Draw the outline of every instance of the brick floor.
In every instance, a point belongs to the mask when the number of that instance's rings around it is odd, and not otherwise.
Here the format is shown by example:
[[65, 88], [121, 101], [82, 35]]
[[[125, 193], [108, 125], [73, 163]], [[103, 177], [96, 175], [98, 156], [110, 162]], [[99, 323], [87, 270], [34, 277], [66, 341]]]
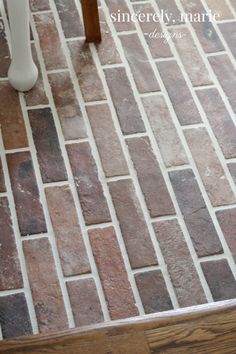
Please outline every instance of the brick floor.
[[[6, 75], [10, 60], [9, 31], [4, 1], [0, 0], [0, 22], [5, 25], [5, 34], [0, 26], [0, 312], [0, 337], [7, 338], [58, 330], [233, 298], [236, 298], [236, 134], [235, 120], [236, 100], [236, 61], [235, 57], [236, 19], [236, 0], [100, 0], [100, 13], [103, 41], [100, 45], [85, 44], [79, 0], [31, 0], [31, 21], [33, 54], [40, 71], [39, 80], [31, 92], [18, 94], [9, 86]], [[162, 9], [173, 13], [174, 22], [169, 25], [143, 22], [137, 23], [111, 23], [110, 13], [118, 11], [152, 13]], [[191, 12], [219, 11], [220, 16], [217, 23], [180, 23], [179, 14], [184, 11]], [[165, 42], [163, 38], [150, 38], [144, 34], [155, 30], [185, 35]]]

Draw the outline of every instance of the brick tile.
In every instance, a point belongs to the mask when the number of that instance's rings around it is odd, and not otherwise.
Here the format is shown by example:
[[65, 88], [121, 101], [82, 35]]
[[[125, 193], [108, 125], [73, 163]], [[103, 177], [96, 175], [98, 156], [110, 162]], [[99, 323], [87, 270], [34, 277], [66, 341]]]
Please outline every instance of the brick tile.
[[236, 59], [236, 54], [235, 43], [236, 37], [235, 33], [236, 29], [236, 22], [228, 22], [230, 23], [226, 23], [220, 24], [218, 25], [222, 33], [225, 40], [233, 54]]
[[138, 108], [137, 103], [134, 97], [130, 83], [124, 68], [113, 68], [104, 70], [105, 72], [106, 78], [111, 94], [112, 99], [116, 110], [123, 134], [131, 134], [145, 131], [144, 125]]
[[234, 182], [236, 185], [236, 164], [234, 163], [229, 163], [228, 166], [230, 172]]
[[131, 180], [121, 180], [119, 181], [109, 183], [109, 187], [122, 233], [132, 268], [138, 268], [156, 264], [157, 261], [153, 246], [145, 220], [143, 215], [142, 210], [136, 195], [134, 187]]
[[130, 12], [126, 4], [126, 1], [124, 0], [105, 0], [107, 6], [109, 10], [110, 14], [112, 14], [112, 13], [116, 15], [116, 21], [112, 21], [115, 28], [117, 32], [134, 30], [135, 28], [134, 24], [130, 21], [119, 21], [118, 13], [122, 14], [126, 13], [130, 14]]
[[23, 288], [23, 282], [21, 272], [15, 240], [8, 201], [5, 197], [0, 199], [0, 227], [1, 231], [0, 236], [0, 267], [1, 271], [0, 276], [0, 290], [7, 290], [12, 289]]
[[[55, 20], [52, 13], [43, 13], [41, 14], [34, 15], [34, 19], [37, 31], [39, 36], [40, 44], [42, 51], [47, 71], [48, 70], [61, 69], [67, 67], [66, 60], [62, 49], [58, 32], [56, 25]], [[47, 36], [44, 34], [47, 33]]]
[[103, 322], [104, 319], [96, 287], [95, 283], [93, 279], [85, 279], [82, 280], [67, 282], [67, 286], [70, 299], [75, 322], [76, 326], [83, 326], [90, 325]]
[[[0, 98], [1, 96], [0, 105], [0, 122], [3, 139], [3, 144], [4, 142], [5, 149], [14, 149], [18, 148], [27, 147], [28, 143], [26, 133], [22, 112], [19, 99], [18, 93], [12, 88], [10, 86], [8, 82], [0, 82]], [[6, 104], [6, 102], [10, 102], [12, 104]]]
[[129, 173], [126, 161], [113, 123], [111, 113], [108, 105], [106, 104], [90, 106], [88, 106], [87, 109], [89, 119], [101, 159], [104, 171], [106, 176], [109, 177], [121, 175], [125, 175]]
[[236, 72], [235, 68], [227, 55], [221, 55], [219, 56], [211, 57], [210, 56], [209, 61], [218, 79], [218, 80], [224, 91], [226, 96], [228, 99], [235, 113], [236, 111], [236, 95], [235, 91], [236, 79]]
[[1, 159], [0, 160], [0, 193], [6, 192], [5, 181], [3, 169]]
[[[217, 206], [231, 204], [235, 203], [235, 198], [233, 192], [225, 175], [224, 171], [220, 162], [217, 156], [212, 142], [205, 128], [199, 128], [197, 129], [192, 129], [185, 132], [185, 135], [192, 154], [206, 190], [210, 200], [213, 206]], [[201, 141], [201, 144], [198, 142]]]
[[232, 158], [236, 157], [236, 128], [224, 103], [217, 89], [213, 88], [212, 89], [202, 90], [197, 91], [197, 94], [209, 121], [215, 135], [221, 148], [225, 158]]
[[201, 263], [202, 268], [208, 284], [210, 288], [214, 301], [219, 301], [236, 298], [236, 282], [234, 277], [228, 264], [227, 260], [222, 259], [222, 260], [217, 261], [205, 262]]
[[76, 40], [68, 42], [68, 46], [70, 50], [72, 61], [79, 83], [82, 94], [86, 102], [93, 101], [102, 100], [106, 99], [102, 83], [98, 73], [90, 50], [89, 45], [82, 40]]
[[[181, 125], [185, 125], [199, 123], [201, 122], [201, 118], [197, 108], [190, 91], [186, 83], [179, 67], [175, 60], [171, 61], [158, 63], [157, 66], [165, 86], [168, 92], [171, 101], [178, 119]], [[178, 90], [175, 88], [178, 87]]]
[[163, 10], [163, 12], [168, 14], [171, 15], [171, 20], [169, 23], [170, 25], [174, 25], [182, 23], [181, 20], [181, 14], [179, 9], [176, 4], [176, 1], [174, 0], [156, 0], [156, 2], [159, 8], [159, 10]]
[[177, 297], [180, 306], [183, 307], [193, 306], [207, 302], [200, 280], [193, 262], [193, 260], [183, 235], [182, 231], [176, 219], [169, 221], [158, 222], [154, 224], [154, 230], [167, 266]]
[[152, 96], [143, 98], [143, 104], [148, 118], [153, 132], [165, 163], [166, 167], [176, 166], [181, 165], [188, 163], [188, 160], [180, 139], [171, 117], [170, 113], [165, 101], [164, 97], [159, 95]]
[[10, 63], [10, 55], [5, 33], [4, 24], [2, 19], [0, 19], [0, 49], [1, 47], [0, 56], [0, 77], [7, 77], [7, 74]]
[[235, 219], [236, 213], [236, 209], [229, 209], [227, 210], [223, 210], [216, 213], [218, 220], [222, 230], [227, 243], [236, 262], [236, 217]]
[[187, 170], [170, 172], [172, 173], [169, 174], [180, 209], [182, 213], [196, 252], [199, 257], [222, 253], [222, 246], [219, 240], [217, 233], [210, 216], [194, 175], [191, 169]]
[[135, 301], [128, 278], [121, 252], [113, 228], [109, 226], [109, 228], [89, 230], [89, 235], [93, 253], [98, 270], [110, 314], [112, 320], [130, 317], [138, 315], [138, 310], [135, 304]]
[[32, 329], [29, 316], [29, 313], [24, 293], [17, 294], [5, 296], [0, 296], [0, 318], [1, 330], [3, 335], [3, 339], [8, 339], [32, 334]]
[[121, 62], [120, 56], [113, 38], [112, 34], [110, 30], [104, 13], [102, 9], [100, 8], [99, 10], [100, 24], [102, 36], [102, 41], [96, 45], [97, 50], [100, 61], [102, 65], [106, 65], [122, 63]]
[[201, 56], [195, 44], [192, 36], [187, 28], [181, 28], [179, 29], [175, 28], [169, 32], [173, 35], [173, 40], [175, 44], [186, 71], [188, 74], [193, 86], [198, 86], [212, 84], [212, 82], [209, 76], [209, 73]]
[[76, 210], [71, 192], [68, 186], [61, 187], [45, 188], [49, 211], [55, 235], [62, 266], [64, 274], [67, 276], [81, 274], [90, 272], [90, 266], [81, 231]]
[[68, 328], [67, 318], [61, 291], [55, 266], [50, 244], [47, 238], [24, 241], [23, 246], [25, 256], [28, 275], [37, 319], [40, 332], [57, 331], [63, 330]]
[[87, 137], [86, 130], [83, 118], [78, 100], [77, 101], [75, 90], [72, 83], [69, 73], [65, 72], [59, 73], [53, 73], [48, 76], [51, 87], [54, 100], [58, 115], [60, 120], [63, 133], [65, 140], [78, 139]]
[[134, 164], [142, 191], [143, 192], [147, 207], [151, 216], [154, 217], [166, 215], [175, 214], [175, 210], [171, 199], [164, 179], [158, 163], [152, 149], [150, 142], [148, 138], [144, 137], [145, 138], [136, 138], [128, 139], [127, 142], [132, 160]]
[[74, 0], [66, 0], [66, 2], [62, 0], [55, 0], [55, 3], [61, 23], [64, 34], [66, 38], [69, 38], [83, 36], [84, 34], [83, 26]]
[[67, 145], [67, 150], [77, 190], [79, 196], [82, 209], [86, 224], [96, 224], [110, 221], [110, 215], [105, 197], [103, 191], [102, 186], [98, 178], [97, 168], [88, 143], [81, 143], [79, 144], [75, 144]]
[[47, 232], [44, 215], [41, 203], [39, 197], [39, 193], [36, 180], [33, 166], [31, 156], [29, 152], [20, 152], [16, 153], [7, 155], [8, 166], [16, 209], [20, 231], [22, 236]]
[[205, 16], [206, 20], [205, 22], [192, 22], [191, 24], [193, 27], [197, 35], [199, 41], [202, 46], [204, 51], [207, 53], [222, 51], [224, 50], [224, 46], [223, 46], [221, 41], [212, 24], [209, 19], [209, 15], [207, 18], [207, 13], [201, 2], [198, 0], [181, 0], [181, 2], [183, 6], [186, 13], [189, 13], [193, 15], [193, 16], [198, 13], [198, 14], [203, 15]]
[[161, 271], [157, 270], [158, 271], [153, 271], [136, 274], [135, 278], [140, 296], [142, 301], [145, 312], [145, 314], [148, 314], [163, 311], [167, 311], [173, 309], [172, 303], [167, 289], [164, 280], [163, 276]]
[[43, 182], [51, 182], [62, 181], [67, 180], [67, 175], [60, 147], [53, 117], [50, 108], [45, 108], [43, 109], [29, 110], [29, 118], [32, 131], [38, 159]]
[[50, 0], [30, 0], [30, 8], [32, 12], [34, 12], [50, 10], [49, 1]]
[[139, 92], [142, 93], [151, 92], [160, 90], [160, 88], [150, 63], [137, 34], [121, 35], [120, 38], [125, 54], [130, 66], [137, 87]]
[[[159, 36], [156, 37], [158, 38], [150, 37], [149, 35], [150, 33], [154, 34], [155, 33], [163, 33], [163, 31], [159, 23], [152, 21], [148, 22], [146, 21], [144, 22], [139, 22], [139, 24], [143, 33], [145, 37], [145, 39], [150, 50], [151, 54], [154, 59], [170, 57], [172, 56], [172, 53], [168, 43], [165, 39], [166, 38], [159, 38]], [[139, 12], [147, 14], [149, 13], [151, 14], [155, 14], [155, 11], [151, 5], [147, 3], [142, 4], [141, 2], [141, 4], [137, 4], [133, 5], [133, 7], [136, 13], [140, 13]]]
[[210, 10], [214, 13], [215, 13], [219, 14], [218, 21], [230, 19], [233, 19], [234, 17], [227, 3], [221, 0], [206, 0], [206, 2]]

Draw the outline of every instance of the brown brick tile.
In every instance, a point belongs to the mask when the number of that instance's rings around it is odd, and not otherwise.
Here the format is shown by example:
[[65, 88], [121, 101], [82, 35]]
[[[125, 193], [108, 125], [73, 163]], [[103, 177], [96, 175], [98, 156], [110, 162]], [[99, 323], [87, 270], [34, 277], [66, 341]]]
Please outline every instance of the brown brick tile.
[[139, 292], [143, 305], [146, 314], [148, 314], [163, 311], [167, 311], [173, 309], [172, 303], [167, 289], [164, 280], [162, 273], [159, 269], [155, 271], [151, 271], [142, 273], [135, 274], [135, 278]]
[[163, 176], [158, 163], [152, 149], [150, 142], [148, 138], [144, 137], [145, 138], [137, 138], [127, 139], [127, 142], [129, 149], [130, 154], [136, 170], [139, 181], [146, 203], [148, 209], [151, 217], [154, 217], [166, 215], [175, 214], [175, 210], [171, 199]]
[[16, 153], [7, 155], [8, 166], [16, 209], [20, 231], [22, 236], [47, 232], [44, 215], [41, 203], [39, 197], [39, 193], [36, 180], [32, 161], [31, 156], [29, 152], [20, 152]]
[[157, 261], [153, 246], [141, 207], [136, 196], [134, 187], [131, 180], [121, 180], [119, 181], [109, 183], [109, 187], [122, 233], [132, 268], [137, 268], [157, 264]]
[[197, 91], [197, 94], [212, 128], [215, 135], [217, 139], [225, 158], [232, 158], [236, 157], [236, 128], [224, 103], [217, 89], [213, 88], [212, 89], [202, 90]]
[[193, 262], [193, 260], [183, 235], [182, 231], [176, 219], [169, 221], [158, 222], [154, 224], [154, 230], [167, 266], [177, 297], [180, 306], [183, 307], [193, 306], [207, 302], [200, 280]]
[[90, 266], [81, 231], [73, 199], [69, 186], [63, 186], [61, 187], [50, 187], [45, 189], [49, 211], [57, 244], [63, 271], [66, 276], [82, 274], [90, 272]]
[[217, 233], [210, 216], [193, 172], [190, 170], [174, 171], [169, 174], [180, 209], [182, 213], [196, 252], [199, 257], [222, 253], [222, 246], [219, 240]]
[[127, 13], [131, 14], [130, 13], [125, 0], [105, 0], [107, 6], [109, 10], [110, 14], [112, 14], [112, 13], [116, 15], [116, 21], [114, 22], [112, 21], [117, 32], [134, 30], [135, 28], [134, 24], [130, 21], [119, 21], [118, 14], [120, 11], [120, 14]]
[[50, 10], [49, 0], [30, 0], [30, 8], [32, 12], [34, 12]]
[[211, 140], [205, 128], [200, 128], [196, 129], [192, 129], [185, 132], [185, 135], [190, 149], [197, 167], [206, 190], [210, 200], [213, 206], [217, 206], [231, 204], [235, 203], [235, 198], [233, 192], [225, 175], [224, 171], [220, 162], [217, 156]]
[[29, 116], [30, 124], [32, 129], [33, 137], [37, 152], [38, 159], [43, 182], [51, 182], [62, 181], [67, 180], [67, 174], [65, 168], [64, 161], [62, 156], [58, 138], [52, 114], [50, 108], [42, 108], [44, 109], [29, 110]]
[[[5, 149], [14, 149], [18, 148], [27, 147], [28, 143], [22, 112], [19, 99], [18, 93], [12, 88], [10, 86], [8, 82], [0, 82], [0, 98], [1, 96], [0, 105], [0, 122], [3, 139], [3, 144], [4, 142]], [[6, 102], [10, 102], [12, 104], [6, 104]]]
[[67, 282], [67, 286], [70, 299], [72, 307], [73, 314], [76, 326], [83, 326], [90, 325], [103, 322], [104, 319], [96, 287], [95, 283], [93, 279], [82, 279], [84, 280], [73, 281]]
[[101, 159], [104, 171], [106, 176], [109, 177], [121, 175], [125, 175], [129, 173], [126, 161], [113, 123], [110, 110], [107, 104], [88, 106], [87, 109], [89, 119], [98, 149]]
[[236, 54], [235, 43], [236, 37], [235, 33], [236, 29], [236, 22], [228, 22], [230, 23], [226, 23], [220, 24], [218, 25], [222, 33], [225, 40], [233, 54], [236, 59]]
[[96, 229], [89, 231], [89, 235], [92, 248], [105, 296], [110, 314], [112, 320], [130, 317], [138, 315], [138, 310], [135, 304], [135, 301], [128, 278], [124, 263], [113, 227], [101, 229]]
[[210, 261], [201, 263], [202, 268], [208, 284], [210, 288], [214, 301], [219, 301], [236, 298], [236, 282], [234, 277], [228, 264], [227, 260], [222, 259], [218, 261]]
[[234, 163], [229, 163], [228, 166], [230, 172], [234, 182], [236, 185], [236, 164]]
[[135, 32], [134, 34], [122, 35], [120, 38], [125, 54], [130, 66], [135, 81], [139, 92], [142, 93], [158, 91], [161, 90], [158, 83], [154, 72], [138, 36]]
[[68, 328], [67, 318], [59, 282], [55, 266], [50, 244], [47, 238], [40, 238], [42, 239], [28, 240], [23, 242], [23, 246], [29, 280], [37, 319], [40, 332], [59, 331]]
[[[58, 32], [56, 25], [55, 20], [52, 13], [43, 13], [41, 14], [34, 15], [34, 19], [37, 31], [39, 36], [40, 44], [42, 51], [47, 71], [48, 70], [61, 69], [67, 67], [66, 60], [62, 49]], [[47, 36], [44, 34], [47, 33]]]
[[84, 35], [83, 25], [76, 6], [75, 1], [76, 0], [65, 0], [67, 1], [59, 0], [55, 0], [55, 3], [61, 23], [64, 34], [66, 38], [78, 37]]
[[168, 14], [172, 16], [171, 18], [170, 25], [174, 25], [182, 23], [181, 20], [181, 14], [179, 9], [176, 4], [176, 1], [174, 0], [156, 0], [156, 2], [159, 8], [159, 10], [163, 10], [163, 12]]
[[1, 160], [1, 157], [0, 159], [0, 193], [6, 192], [5, 180], [4, 175], [3, 168]]
[[[145, 37], [145, 39], [150, 50], [151, 54], [154, 59], [170, 57], [172, 56], [172, 53], [168, 43], [165, 39], [166, 38], [159, 38], [159, 36], [156, 37], [158, 38], [153, 38], [149, 36], [150, 33], [154, 34], [154, 32], [159, 34], [164, 32], [163, 31], [159, 23], [152, 21], [148, 22], [147, 21], [143, 22], [139, 22], [139, 24], [143, 33]], [[155, 11], [151, 5], [147, 3], [143, 3], [132, 5], [136, 13], [140, 13], [139, 12], [147, 14], [149, 13], [151, 14], [155, 14]]]
[[[199, 123], [201, 122], [201, 118], [196, 105], [194, 101], [190, 91], [185, 81], [181, 71], [177, 63], [173, 60], [174, 61], [162, 62], [158, 63], [157, 66], [163, 81], [168, 93], [176, 114], [181, 125], [185, 125]], [[175, 88], [178, 87], [178, 90]]]
[[98, 178], [98, 174], [96, 164], [92, 155], [91, 150], [88, 143], [82, 143], [76, 144], [67, 145], [67, 150], [77, 190], [80, 200], [85, 221], [87, 225], [108, 222], [111, 220], [110, 215], [105, 197], [103, 191], [102, 186]]
[[51, 87], [54, 100], [58, 115], [60, 120], [63, 133], [65, 140], [78, 139], [87, 137], [86, 130], [81, 111], [79, 103], [76, 97], [75, 90], [72, 83], [69, 73], [65, 72], [55, 73], [49, 75], [49, 80]]
[[188, 74], [193, 86], [198, 86], [212, 84], [212, 82], [209, 76], [209, 73], [201, 56], [195, 44], [192, 36], [187, 28], [183, 28], [178, 29], [176, 28], [170, 31], [173, 36], [173, 40], [175, 44], [186, 71]]
[[219, 15], [218, 20], [224, 20], [233, 19], [234, 17], [229, 7], [225, 1], [219, 0], [206, 0], [206, 2], [210, 10], [214, 13], [220, 14]]
[[103, 85], [98, 73], [90, 50], [89, 45], [82, 40], [76, 40], [68, 42], [68, 46], [70, 50], [72, 61], [79, 83], [82, 94], [86, 102], [93, 101], [102, 100], [107, 99], [104, 92]]
[[134, 97], [130, 83], [124, 68], [114, 68], [105, 70], [106, 79], [110, 90], [111, 95], [117, 114], [121, 127], [123, 134], [131, 134], [145, 131], [144, 125], [138, 108], [137, 103]]
[[2, 19], [0, 19], [0, 49], [1, 47], [0, 56], [0, 77], [7, 77], [7, 74], [10, 63], [10, 55], [5, 33], [4, 24]]
[[143, 104], [148, 118], [153, 132], [165, 163], [166, 167], [176, 166], [181, 165], [188, 163], [188, 160], [182, 144], [165, 101], [164, 96], [159, 95], [152, 96], [143, 98]]
[[24, 293], [17, 294], [5, 296], [0, 296], [0, 320], [1, 330], [3, 335], [3, 339], [8, 339], [32, 334], [32, 329], [30, 321], [29, 313]]
[[0, 277], [0, 290], [7, 290], [12, 289], [23, 288], [23, 283], [19, 261], [15, 240], [8, 201], [5, 197], [0, 199], [0, 231], [1, 229], [0, 238], [0, 270], [1, 268]]
[[227, 210], [223, 210], [216, 213], [218, 220], [222, 230], [227, 243], [236, 262], [236, 217], [235, 219], [236, 213], [236, 209], [229, 209]]
[[226, 96], [228, 99], [235, 113], [236, 111], [236, 94], [235, 90], [236, 80], [236, 72], [235, 68], [227, 55], [223, 55], [217, 56], [213, 56], [209, 58], [209, 61], [218, 79], [218, 80], [224, 91]]

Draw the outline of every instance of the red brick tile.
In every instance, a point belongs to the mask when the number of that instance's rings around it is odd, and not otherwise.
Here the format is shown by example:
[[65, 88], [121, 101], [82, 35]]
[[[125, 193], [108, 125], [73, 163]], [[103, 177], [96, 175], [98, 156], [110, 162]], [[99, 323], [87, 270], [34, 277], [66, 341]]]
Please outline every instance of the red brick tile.
[[113, 228], [109, 226], [109, 228], [89, 230], [89, 235], [92, 248], [99, 274], [107, 302], [110, 315], [112, 320], [130, 317], [138, 315], [138, 310], [135, 304], [135, 300], [132, 291], [119, 246]]
[[2, 334], [4, 339], [8, 339], [32, 334], [32, 329], [30, 321], [29, 313], [24, 293], [20, 293], [12, 295], [4, 296], [0, 296], [0, 321]]
[[146, 315], [147, 314], [163, 311], [167, 311], [173, 309], [172, 303], [167, 289], [164, 280], [163, 276], [161, 271], [157, 270], [156, 271], [152, 271], [141, 273], [135, 274], [135, 278], [140, 295]]
[[73, 314], [76, 326], [83, 326], [90, 325], [103, 322], [104, 319], [96, 287], [95, 283], [93, 279], [85, 279], [83, 280], [73, 281], [67, 282], [67, 286], [70, 299], [72, 307]]
[[226, 210], [223, 210], [216, 213], [218, 220], [222, 230], [227, 243], [234, 258], [236, 263], [236, 217], [235, 219], [236, 213], [236, 209], [230, 209]]
[[233, 54], [236, 59], [236, 54], [235, 43], [236, 37], [235, 33], [236, 29], [236, 22], [231, 22], [227, 23], [219, 24], [219, 27], [222, 33], [225, 40]]
[[15, 240], [10, 211], [8, 202], [7, 198], [0, 198], [0, 227], [1, 231], [0, 236], [0, 267], [1, 271], [0, 276], [0, 290], [7, 290], [12, 289], [23, 288], [23, 283], [19, 261]]
[[[199, 128], [197, 129], [192, 129], [185, 132], [185, 135], [190, 149], [197, 167], [206, 190], [210, 200], [213, 206], [217, 206], [231, 204], [235, 203], [235, 198], [232, 190], [226, 177], [222, 166], [217, 156], [212, 142], [205, 128]], [[201, 141], [201, 144], [198, 143]]]
[[139, 203], [131, 180], [121, 180], [119, 181], [109, 183], [110, 191], [122, 233], [132, 268], [137, 268], [157, 264], [157, 260], [147, 226], [145, 222], [141, 207]]
[[77, 190], [79, 196], [82, 209], [86, 224], [96, 224], [110, 221], [110, 215], [105, 197], [103, 191], [102, 186], [98, 178], [97, 168], [88, 143], [81, 143], [79, 144], [75, 144], [67, 145], [67, 150]]
[[115, 15], [115, 21], [112, 20], [112, 16], [111, 15], [111, 19], [117, 32], [134, 30], [135, 28], [134, 24], [130, 21], [122, 21], [122, 18], [120, 20], [119, 16], [119, 12], [122, 16], [122, 14], [129, 14], [130, 16], [130, 12], [127, 5], [126, 4], [125, 0], [105, 0], [105, 1], [110, 13], [110, 15], [113, 14]]
[[198, 86], [212, 84], [212, 82], [210, 78], [209, 73], [203, 60], [195, 44], [192, 36], [187, 28], [178, 28], [180, 29], [175, 28], [170, 32], [173, 36], [173, 40], [175, 44], [186, 71], [188, 74], [193, 86]]
[[[145, 37], [145, 39], [148, 45], [153, 58], [155, 59], [162, 58], [170, 57], [173, 56], [168, 43], [164, 38], [160, 38], [160, 34], [164, 32], [163, 31], [159, 23], [152, 21], [148, 22], [147, 21], [143, 22], [139, 22], [139, 24]], [[136, 13], [155, 14], [155, 11], [151, 5], [147, 3], [143, 3], [132, 5]], [[154, 33], [158, 34], [156, 38], [152, 36], [149, 35]]]
[[7, 77], [7, 74], [10, 63], [10, 55], [5, 33], [4, 24], [2, 19], [0, 19], [0, 49], [1, 47], [0, 56], [0, 77]]
[[123, 134], [131, 134], [145, 131], [144, 125], [138, 108], [137, 103], [134, 97], [130, 83], [124, 68], [114, 68], [110, 69], [106, 69], [105, 72], [106, 78], [111, 94], [112, 99], [116, 110]]
[[164, 97], [159, 95], [152, 96], [143, 98], [143, 104], [153, 132], [165, 163], [166, 167], [176, 166], [181, 165], [188, 163], [188, 160], [182, 144], [165, 101]]
[[44, 215], [41, 203], [39, 197], [39, 193], [36, 180], [33, 166], [31, 156], [29, 152], [21, 152], [7, 155], [7, 159], [12, 188], [13, 192], [20, 231], [22, 236], [47, 232]]
[[106, 176], [109, 177], [121, 175], [125, 175], [129, 173], [126, 161], [113, 123], [111, 113], [108, 104], [103, 104], [101, 105], [88, 106], [87, 109], [89, 119], [101, 159], [104, 171]]
[[206, 0], [208, 7], [212, 12], [217, 14], [219, 15], [217, 19], [221, 21], [222, 20], [233, 19], [234, 17], [227, 3], [221, 0]]
[[67, 180], [67, 174], [65, 168], [64, 162], [61, 151], [53, 117], [50, 108], [46, 108], [42, 109], [37, 109], [28, 111], [30, 123], [32, 130], [34, 142], [36, 147], [39, 164], [43, 182], [51, 182], [62, 181]]
[[170, 172], [170, 177], [178, 203], [182, 213], [196, 252], [199, 257], [222, 253], [222, 246], [219, 240], [217, 233], [210, 216], [194, 175], [191, 169], [187, 170]]
[[182, 231], [176, 219], [169, 221], [158, 222], [154, 224], [154, 230], [167, 266], [177, 297], [180, 306], [183, 307], [193, 306], [207, 302], [200, 280], [193, 262], [193, 260], [183, 235]]
[[197, 94], [209, 121], [215, 135], [221, 148], [225, 158], [232, 158], [236, 157], [236, 128], [224, 103], [217, 89], [213, 88], [212, 89], [202, 90], [197, 91]]
[[6, 192], [5, 180], [3, 170], [1, 159], [0, 160], [0, 193]]
[[146, 203], [148, 209], [151, 217], [154, 217], [166, 215], [175, 214], [175, 210], [171, 199], [164, 179], [158, 163], [152, 149], [150, 142], [148, 138], [144, 137], [145, 138], [137, 138], [127, 139], [127, 142], [129, 149], [130, 154], [136, 170], [139, 181]]
[[57, 331], [63, 330], [68, 328], [67, 318], [59, 282], [49, 241], [45, 238], [24, 241], [23, 246], [29, 280], [37, 319], [40, 332]]
[[66, 140], [85, 138], [87, 137], [86, 130], [83, 118], [78, 100], [77, 101], [75, 90], [72, 83], [69, 73], [65, 72], [55, 73], [48, 76], [51, 87], [54, 100], [58, 115], [60, 120], [63, 133]]
[[181, 20], [181, 13], [179, 9], [176, 4], [176, 1], [174, 0], [156, 0], [156, 2], [159, 8], [159, 10], [164, 10], [162, 11], [170, 16], [171, 14], [171, 21], [167, 24], [174, 25], [182, 23]]
[[76, 6], [75, 1], [76, 0], [65, 0], [67, 1], [59, 0], [55, 0], [55, 4], [58, 12], [62, 27], [64, 34], [66, 38], [70, 38], [75, 37], [84, 36], [84, 34], [83, 25]]
[[[6, 149], [14, 149], [18, 148], [27, 147], [28, 143], [26, 133], [22, 112], [19, 99], [18, 93], [12, 88], [10, 86], [8, 82], [0, 82], [0, 98], [1, 96], [0, 105], [0, 121], [3, 138], [3, 142]], [[10, 102], [12, 104], [6, 104], [6, 102]]]
[[234, 277], [228, 264], [227, 260], [223, 259], [218, 261], [210, 261], [201, 263], [202, 268], [208, 284], [210, 288], [214, 301], [219, 301], [236, 298], [236, 282]]
[[134, 34], [122, 35], [120, 38], [125, 54], [130, 66], [137, 87], [139, 92], [142, 93], [158, 91], [160, 90], [160, 88], [154, 73], [147, 56], [142, 45], [138, 36], [135, 32]]
[[50, 10], [49, 0], [30, 0], [30, 7], [32, 12], [34, 12]]
[[[199, 123], [201, 122], [201, 118], [197, 108], [190, 91], [187, 85], [180, 69], [177, 63], [173, 60], [174, 61], [162, 62], [158, 63], [157, 66], [165, 86], [168, 92], [171, 101], [178, 119], [181, 125], [185, 125]], [[178, 87], [178, 90], [175, 88]]]
[[[34, 19], [37, 31], [39, 36], [40, 44], [45, 62], [46, 68], [48, 70], [61, 69], [67, 67], [66, 60], [62, 49], [58, 32], [56, 25], [55, 20], [52, 13], [43, 13], [41, 14], [34, 15]], [[47, 36], [44, 34], [47, 33]]]
[[76, 40], [68, 42], [68, 46], [70, 50], [72, 61], [79, 83], [83, 97], [86, 102], [102, 100], [106, 99], [104, 91], [102, 82], [99, 75], [90, 50], [89, 45], [82, 40]]
[[90, 266], [81, 231], [76, 210], [71, 192], [68, 186], [61, 187], [45, 188], [48, 206], [57, 244], [63, 271], [66, 276], [81, 274], [90, 272]]
[[234, 182], [236, 185], [236, 164], [234, 163], [229, 163], [228, 166], [230, 172]]
[[213, 56], [209, 57], [209, 61], [218, 79], [218, 80], [224, 91], [226, 96], [228, 99], [235, 113], [236, 111], [236, 94], [235, 90], [236, 80], [236, 72], [235, 68], [227, 55], [222, 55], [218, 56]]

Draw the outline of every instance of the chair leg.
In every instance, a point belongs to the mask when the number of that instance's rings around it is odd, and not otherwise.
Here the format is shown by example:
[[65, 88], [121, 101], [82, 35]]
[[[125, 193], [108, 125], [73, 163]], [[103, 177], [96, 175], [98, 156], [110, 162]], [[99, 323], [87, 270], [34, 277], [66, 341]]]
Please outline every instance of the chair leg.
[[88, 42], [100, 42], [101, 40], [101, 33], [99, 19], [98, 7], [97, 0], [81, 0], [85, 30], [86, 40]]

